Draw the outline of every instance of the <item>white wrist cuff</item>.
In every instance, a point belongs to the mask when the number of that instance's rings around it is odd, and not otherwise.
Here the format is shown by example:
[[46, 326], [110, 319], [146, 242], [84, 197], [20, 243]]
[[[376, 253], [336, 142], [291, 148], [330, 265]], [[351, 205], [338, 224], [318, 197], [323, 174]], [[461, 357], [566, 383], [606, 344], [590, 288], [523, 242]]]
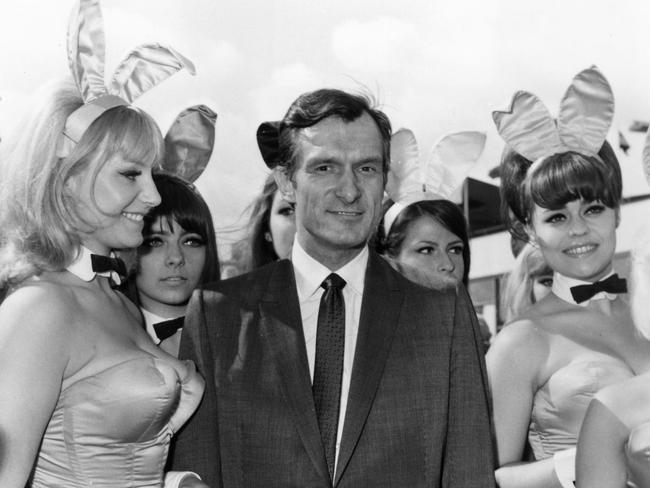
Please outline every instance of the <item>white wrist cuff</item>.
[[575, 464], [576, 448], [574, 447], [555, 453], [553, 457], [554, 471], [563, 488], [574, 488], [575, 474]]
[[181, 482], [185, 479], [191, 477], [195, 477], [201, 480], [200, 476], [194, 472], [184, 471], [170, 471], [165, 474], [164, 484], [164, 488], [178, 488]]

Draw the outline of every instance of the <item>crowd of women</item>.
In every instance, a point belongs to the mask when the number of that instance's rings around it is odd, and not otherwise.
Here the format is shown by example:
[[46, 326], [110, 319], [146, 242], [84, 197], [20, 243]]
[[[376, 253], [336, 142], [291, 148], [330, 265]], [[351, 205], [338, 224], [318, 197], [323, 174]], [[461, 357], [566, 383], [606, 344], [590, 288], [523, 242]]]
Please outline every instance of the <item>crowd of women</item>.
[[[104, 86], [102, 19], [97, 2], [86, 0], [75, 9], [68, 39], [72, 79], [47, 86], [12, 138], [2, 141], [0, 168], [0, 288], [0, 486], [205, 486], [196, 474], [163, 471], [171, 438], [200, 402], [204, 382], [191, 363], [176, 360], [187, 302], [196, 288], [220, 278], [215, 228], [208, 206], [193, 184], [210, 158], [216, 116], [207, 107], [194, 108], [177, 122], [192, 125], [191, 138], [205, 149], [177, 164], [171, 154], [182, 135], [163, 137], [152, 117], [130, 104], [143, 91], [180, 69], [194, 70], [191, 62], [169, 47], [148, 44], [137, 51], [146, 62], [135, 67], [127, 58], [109, 86]], [[627, 283], [612, 271], [622, 194], [621, 166], [606, 139], [615, 108], [612, 90], [602, 73], [595, 66], [578, 73], [566, 92], [556, 120], [535, 94], [517, 91], [508, 110], [492, 114], [505, 146], [501, 164], [502, 211], [518, 244], [516, 262], [504, 293], [507, 324], [493, 340], [485, 358], [492, 396], [496, 448], [495, 479], [500, 487], [650, 487], [650, 318], [646, 310], [650, 291], [649, 246], [642, 240], [632, 259], [633, 293], [626, 299]], [[466, 131], [441, 138], [429, 160], [420, 159], [414, 134], [403, 129], [394, 133], [384, 213], [370, 245], [408, 279], [435, 290], [467, 285], [470, 266], [470, 245], [464, 213], [449, 198], [483, 150], [485, 135]], [[294, 237], [293, 206], [284, 200], [271, 173], [250, 208], [241, 273], [289, 256]], [[263, 134], [257, 134], [262, 157], [267, 157]]]

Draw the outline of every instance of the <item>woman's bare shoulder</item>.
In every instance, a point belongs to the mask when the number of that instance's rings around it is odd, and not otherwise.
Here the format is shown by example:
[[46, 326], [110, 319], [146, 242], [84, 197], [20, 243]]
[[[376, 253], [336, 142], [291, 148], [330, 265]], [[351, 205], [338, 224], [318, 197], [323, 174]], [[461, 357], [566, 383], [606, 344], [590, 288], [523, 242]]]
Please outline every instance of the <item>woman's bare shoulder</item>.
[[509, 348], [514, 347], [535, 348], [548, 342], [548, 333], [545, 326], [545, 317], [531, 313], [527, 313], [506, 324], [497, 335], [493, 345], [499, 344]]
[[534, 382], [539, 382], [541, 373], [550, 358], [553, 341], [553, 334], [548, 331], [547, 320], [553, 320], [546, 315], [538, 313], [534, 307], [530, 311], [504, 326], [498, 334], [488, 350], [486, 358], [489, 368], [495, 371], [500, 370], [516, 369], [524, 376], [529, 377]]
[[0, 307], [0, 323], [9, 327], [13, 324], [20, 326], [30, 325], [47, 327], [68, 328], [75, 322], [75, 310], [78, 304], [77, 296], [71, 288], [54, 280], [34, 278], [25, 281], [9, 293]]

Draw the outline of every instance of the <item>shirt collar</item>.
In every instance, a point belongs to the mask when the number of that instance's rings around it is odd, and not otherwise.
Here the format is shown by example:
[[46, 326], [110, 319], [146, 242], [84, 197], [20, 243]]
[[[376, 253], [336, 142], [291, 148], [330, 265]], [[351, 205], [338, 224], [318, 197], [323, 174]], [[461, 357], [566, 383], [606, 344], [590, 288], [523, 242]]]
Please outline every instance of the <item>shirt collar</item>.
[[[605, 292], [600, 292], [596, 294], [591, 298], [580, 303], [576, 303], [571, 293], [570, 288], [576, 286], [593, 284], [590, 282], [574, 279], [563, 275], [557, 272], [554, 272], [553, 277], [553, 281], [551, 289], [552, 292], [561, 299], [569, 303], [585, 307], [593, 300], [596, 300], [606, 298], [610, 300], [616, 299], [618, 295]], [[598, 281], [604, 280], [614, 274], [613, 270]]]
[[150, 312], [142, 307], [140, 307], [141, 312], [146, 325], [149, 326], [161, 322], [165, 321], [169, 319]]
[[346, 289], [362, 294], [369, 255], [367, 246], [364, 246], [362, 250], [349, 262], [337, 270], [331, 270], [310, 256], [301, 246], [296, 238], [294, 238], [291, 259], [294, 269], [299, 300], [302, 301], [308, 298], [318, 291], [322, 283], [328, 275], [334, 272], [346, 281]]
[[155, 331], [154, 324], [164, 321], [166, 319], [144, 309], [145, 308], [140, 307], [141, 312], [143, 317], [146, 331], [155, 343], [158, 344], [161, 342], [157, 335]]
[[[80, 246], [79, 253], [74, 262], [65, 269], [84, 281], [89, 282], [93, 280], [96, 275], [113, 279], [117, 285], [122, 284], [118, 274], [110, 271], [99, 273], [95, 272], [92, 267], [91, 255], [94, 253], [84, 246]], [[112, 251], [109, 256], [114, 257], [116, 256]]]

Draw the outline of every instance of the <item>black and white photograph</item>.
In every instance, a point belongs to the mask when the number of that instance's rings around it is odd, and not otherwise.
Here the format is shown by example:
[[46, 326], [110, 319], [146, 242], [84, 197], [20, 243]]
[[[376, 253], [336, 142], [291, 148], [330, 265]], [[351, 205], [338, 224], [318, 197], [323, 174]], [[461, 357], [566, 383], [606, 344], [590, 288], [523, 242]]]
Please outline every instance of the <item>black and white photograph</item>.
[[364, 488], [650, 488], [650, 3], [639, 0], [494, 0], [332, 1], [286, 0], [5, 0], [0, 10], [0, 488]]

